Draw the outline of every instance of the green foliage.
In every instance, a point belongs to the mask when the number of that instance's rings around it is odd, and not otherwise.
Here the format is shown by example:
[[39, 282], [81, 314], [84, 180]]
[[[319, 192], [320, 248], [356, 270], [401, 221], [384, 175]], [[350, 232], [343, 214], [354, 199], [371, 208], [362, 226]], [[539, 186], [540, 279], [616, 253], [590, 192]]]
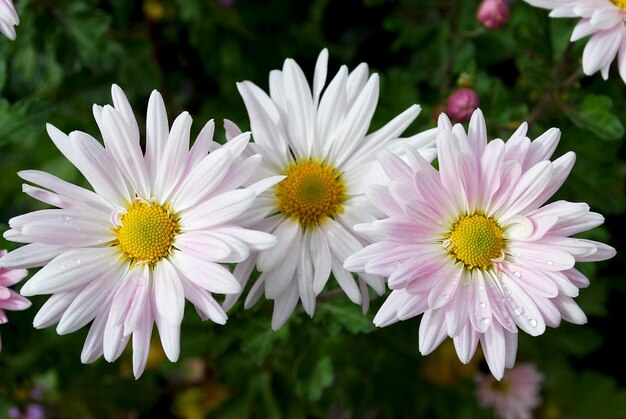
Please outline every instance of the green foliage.
[[[330, 48], [330, 77], [342, 63], [352, 68], [365, 60], [381, 77], [381, 94], [372, 129], [377, 128], [416, 102], [424, 108], [405, 136], [433, 127], [449, 95], [460, 86], [470, 86], [478, 93], [492, 138], [508, 138], [523, 120], [529, 120], [531, 139], [553, 126], [561, 128], [562, 138], [556, 157], [572, 149], [578, 156], [576, 167], [555, 198], [589, 203], [592, 209], [607, 216], [607, 226], [584, 236], [620, 247], [624, 241], [619, 233], [625, 207], [623, 142], [626, 107], [625, 87], [614, 68], [606, 82], [599, 75], [584, 78], [579, 67], [584, 42], [569, 44], [574, 19], [549, 19], [546, 12], [519, 1], [513, 5], [508, 27], [489, 32], [474, 20], [478, 0], [311, 0], [303, 2], [272, 0], [268, 2], [201, 0], [16, 0], [21, 22], [15, 43], [0, 37], [0, 215], [3, 232], [12, 216], [43, 207], [21, 193], [20, 169], [46, 170], [66, 180], [85, 184], [77, 171], [59, 154], [45, 133], [46, 121], [65, 131], [81, 130], [100, 137], [91, 113], [92, 103], [108, 104], [111, 83], [117, 83], [126, 91], [142, 126], [151, 89], [157, 89], [164, 95], [170, 120], [186, 109], [193, 115], [195, 134], [208, 119], [216, 119], [216, 139], [224, 139], [220, 121], [225, 117], [248, 129], [247, 115], [234, 83], [248, 79], [267, 90], [269, 70], [280, 68], [285, 57], [295, 57], [310, 78], [317, 55], [323, 46]], [[59, 337], [52, 328], [37, 332], [31, 328], [32, 318], [46, 298], [35, 298], [31, 310], [9, 313], [10, 323], [0, 326], [4, 345], [0, 358], [0, 418], [12, 406], [22, 407], [34, 401], [29, 391], [38, 386], [45, 389], [42, 402], [52, 417], [239, 417], [299, 418], [316, 417], [490, 417], [492, 413], [476, 406], [473, 377], [480, 367], [480, 353], [464, 373], [447, 343], [426, 358], [417, 349], [418, 318], [377, 330], [371, 322], [384, 297], [374, 298], [368, 315], [342, 295], [336, 298], [332, 279], [311, 320], [300, 308], [279, 332], [270, 331], [272, 303], [264, 300], [247, 312], [239, 302], [230, 312], [226, 327], [201, 322], [189, 307], [184, 319], [179, 363], [171, 364], [164, 358], [155, 332], [148, 369], [139, 381], [132, 379], [130, 347], [114, 365], [100, 359], [90, 366], [79, 363], [86, 330]], [[626, 392], [619, 334], [626, 290], [622, 254], [610, 262], [580, 267], [592, 282], [577, 300], [590, 318], [587, 326], [564, 325], [537, 338], [520, 336], [519, 362], [536, 362], [546, 377], [539, 418], [626, 417]], [[3, 241], [1, 248], [15, 248], [15, 244]]]

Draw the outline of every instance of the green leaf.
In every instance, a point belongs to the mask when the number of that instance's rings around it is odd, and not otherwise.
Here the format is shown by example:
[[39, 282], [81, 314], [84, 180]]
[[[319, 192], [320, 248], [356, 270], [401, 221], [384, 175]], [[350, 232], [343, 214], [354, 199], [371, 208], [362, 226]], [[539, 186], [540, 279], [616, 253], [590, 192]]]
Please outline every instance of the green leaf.
[[338, 301], [333, 301], [332, 303], [326, 304], [320, 306], [320, 312], [325, 312], [330, 315], [333, 321], [339, 324], [353, 334], [362, 333], [369, 333], [376, 329], [370, 316], [363, 314], [360, 307], [356, 305], [347, 303], [343, 304]]
[[609, 141], [621, 140], [624, 135], [624, 127], [618, 116], [611, 112], [613, 105], [612, 99], [606, 96], [588, 95], [584, 100], [578, 112], [572, 112], [568, 115], [571, 121], [577, 126], [593, 134], [598, 138]]
[[324, 390], [334, 383], [334, 372], [331, 358], [328, 356], [324, 356], [318, 360], [309, 378], [306, 382], [300, 382], [299, 392], [304, 392], [309, 400], [313, 401], [317, 401], [321, 399]]

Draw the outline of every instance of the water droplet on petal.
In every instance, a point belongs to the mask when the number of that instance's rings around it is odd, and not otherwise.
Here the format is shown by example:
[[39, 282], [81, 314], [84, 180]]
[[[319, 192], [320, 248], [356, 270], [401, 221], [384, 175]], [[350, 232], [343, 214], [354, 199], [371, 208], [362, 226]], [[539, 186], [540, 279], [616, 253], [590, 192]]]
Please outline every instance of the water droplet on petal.
[[514, 312], [517, 316], [521, 316], [524, 312], [524, 311], [523, 307], [519, 306], [518, 306], [514, 308]]
[[485, 317], [481, 319], [481, 324], [485, 326], [488, 326], [490, 323], [490, 319]]
[[482, 309], [486, 308], [487, 304], [484, 302], [480, 302], [479, 304], [480, 308], [484, 308]]
[[520, 278], [521, 278], [522, 275], [521, 272], [517, 271], [514, 271], [513, 273], [515, 277]]
[[538, 324], [537, 320], [531, 318], [531, 319], [528, 320], [528, 324], [533, 328], [537, 327]]
[[553, 265], [553, 262], [551, 261], [547, 261], [546, 263], [551, 266]]

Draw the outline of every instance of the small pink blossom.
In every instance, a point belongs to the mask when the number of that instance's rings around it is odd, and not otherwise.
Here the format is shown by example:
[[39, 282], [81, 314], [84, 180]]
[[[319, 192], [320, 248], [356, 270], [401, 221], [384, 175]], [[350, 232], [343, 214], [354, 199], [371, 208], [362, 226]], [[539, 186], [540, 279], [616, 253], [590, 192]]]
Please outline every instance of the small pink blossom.
[[469, 121], [472, 114], [479, 106], [479, 99], [476, 93], [472, 89], [462, 88], [456, 91], [448, 98], [447, 105], [447, 112], [450, 117], [456, 121], [461, 123]]
[[502, 0], [484, 0], [479, 7], [477, 14], [477, 20], [485, 27], [492, 30], [504, 27], [508, 23], [510, 12], [508, 4]]
[[[31, 305], [30, 301], [20, 295], [9, 287], [19, 282], [27, 275], [27, 271], [23, 269], [7, 269], [0, 267], [0, 324], [5, 324], [8, 320], [4, 310], [11, 310], [15, 311], [27, 309]], [[8, 252], [6, 250], [0, 250], [0, 259]], [[0, 350], [3, 344], [0, 339]]]
[[499, 382], [489, 375], [482, 374], [476, 375], [476, 395], [481, 406], [486, 407], [493, 407], [498, 417], [505, 419], [524, 419], [531, 418], [532, 410], [541, 405], [540, 388], [544, 377], [533, 364], [528, 363], [519, 365], [512, 369], [505, 372], [503, 379]]

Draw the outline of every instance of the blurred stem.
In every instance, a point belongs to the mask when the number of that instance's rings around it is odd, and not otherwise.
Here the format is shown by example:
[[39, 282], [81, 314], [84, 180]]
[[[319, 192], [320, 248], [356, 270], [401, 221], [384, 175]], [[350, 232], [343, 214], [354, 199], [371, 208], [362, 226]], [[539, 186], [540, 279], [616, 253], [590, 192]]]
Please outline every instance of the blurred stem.
[[562, 55], [554, 71], [553, 76], [554, 83], [551, 88], [547, 89], [538, 101], [531, 112], [526, 121], [531, 124], [540, 118], [545, 112], [551, 108], [558, 107], [559, 103], [558, 96], [559, 93], [568, 89], [581, 78], [584, 74], [579, 64], [574, 72], [565, 78], [565, 73], [569, 66], [568, 66], [573, 48], [573, 43], [569, 43]]
[[338, 289], [329, 291], [326, 292], [321, 294], [317, 297], [318, 301], [327, 300], [333, 299], [342, 295], [343, 295], [343, 291], [341, 289]]

